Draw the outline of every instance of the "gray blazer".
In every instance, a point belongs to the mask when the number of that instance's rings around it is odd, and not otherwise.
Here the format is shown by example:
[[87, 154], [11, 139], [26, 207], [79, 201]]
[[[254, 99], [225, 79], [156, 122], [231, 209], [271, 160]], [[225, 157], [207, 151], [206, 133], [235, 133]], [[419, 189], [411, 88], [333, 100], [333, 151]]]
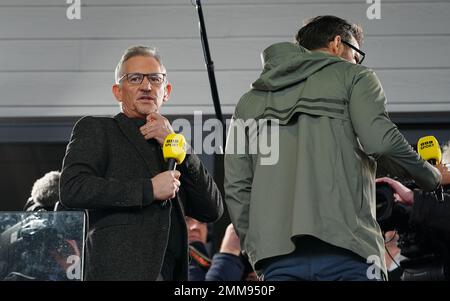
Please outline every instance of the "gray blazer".
[[60, 200], [63, 205], [70, 208], [87, 209], [89, 222], [86, 243], [85, 280], [155, 280], [160, 272], [168, 239], [171, 210], [175, 210], [183, 225], [180, 246], [186, 255], [185, 260], [181, 266], [176, 267], [179, 275], [178, 280], [186, 280], [188, 259], [187, 242], [187, 232], [183, 217], [187, 215], [204, 222], [213, 222], [220, 218], [223, 212], [222, 197], [214, 181], [195, 154], [188, 155], [183, 163], [179, 166], [181, 186], [177, 197], [166, 203], [154, 200], [152, 187], [150, 179], [167, 168], [162, 156], [162, 151], [157, 141], [153, 139], [146, 141], [139, 131], [137, 122], [120, 113], [113, 118], [101, 117], [84, 117], [77, 122], [73, 130], [63, 163], [60, 185]]

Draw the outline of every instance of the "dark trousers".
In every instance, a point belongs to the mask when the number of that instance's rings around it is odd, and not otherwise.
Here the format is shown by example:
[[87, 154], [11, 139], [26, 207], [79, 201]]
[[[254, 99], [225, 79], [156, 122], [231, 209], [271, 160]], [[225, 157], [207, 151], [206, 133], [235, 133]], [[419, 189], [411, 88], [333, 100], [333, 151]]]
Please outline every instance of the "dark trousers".
[[[307, 236], [298, 239], [296, 243], [297, 247], [296, 251], [288, 255], [273, 257], [263, 263], [263, 280], [268, 281], [359, 281], [381, 280], [379, 279], [369, 279], [367, 271], [370, 265], [366, 263], [365, 259], [354, 253], [348, 250], [331, 245], [311, 236]], [[383, 272], [379, 274], [383, 276]]]

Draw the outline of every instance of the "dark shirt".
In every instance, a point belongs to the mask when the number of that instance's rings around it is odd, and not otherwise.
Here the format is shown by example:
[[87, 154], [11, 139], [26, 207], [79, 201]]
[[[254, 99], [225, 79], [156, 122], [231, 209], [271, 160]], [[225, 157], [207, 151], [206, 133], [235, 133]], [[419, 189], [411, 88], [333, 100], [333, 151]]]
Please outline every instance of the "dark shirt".
[[[188, 281], [241, 281], [245, 271], [245, 266], [240, 256], [226, 253], [218, 253], [214, 255], [210, 266], [206, 267], [199, 263], [192, 257], [189, 267], [189, 272]], [[194, 242], [190, 244], [205, 257], [207, 257], [206, 247], [200, 242]]]
[[174, 280], [174, 276], [175, 268], [178, 264], [182, 258], [181, 249], [180, 244], [183, 240], [181, 236], [182, 230], [179, 216], [176, 211], [176, 207], [172, 206], [171, 211], [171, 219], [169, 237], [167, 247], [165, 254], [161, 273], [164, 280]]
[[[171, 204], [170, 225], [169, 236], [165, 254], [162, 267], [161, 274], [164, 280], [173, 280], [174, 278], [175, 269], [178, 265], [182, 258], [180, 243], [183, 241], [182, 236], [182, 226], [180, 223], [180, 216], [177, 212], [177, 207]], [[152, 147], [156, 151], [161, 151], [159, 144], [155, 139], [149, 139], [148, 142]], [[133, 122], [137, 125], [138, 129], [145, 124], [145, 120], [141, 119], [133, 119]], [[148, 189], [143, 193], [149, 193]], [[177, 199], [172, 199], [173, 202], [177, 201]], [[149, 190], [151, 185], [150, 181], [149, 186]], [[162, 203], [163, 205], [163, 201], [157, 201]]]
[[211, 265], [211, 260], [205, 244], [199, 241], [194, 241], [189, 243], [189, 250], [190, 260], [188, 268], [188, 281], [205, 281], [205, 275], [210, 267]]
[[416, 189], [414, 192], [414, 199], [412, 212], [410, 218], [410, 223], [411, 223], [424, 229], [443, 232], [446, 236], [450, 236], [450, 194], [444, 192], [442, 201], [439, 201], [435, 193], [428, 192]]

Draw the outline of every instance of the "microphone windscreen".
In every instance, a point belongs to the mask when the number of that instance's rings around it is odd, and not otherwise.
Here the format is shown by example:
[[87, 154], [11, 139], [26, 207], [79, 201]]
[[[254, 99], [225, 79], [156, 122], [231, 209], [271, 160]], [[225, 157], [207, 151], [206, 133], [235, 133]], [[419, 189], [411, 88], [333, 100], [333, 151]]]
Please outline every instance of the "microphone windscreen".
[[438, 164], [441, 162], [442, 156], [441, 150], [439, 144], [437, 140], [434, 136], [427, 136], [420, 138], [417, 145], [418, 152], [422, 159], [428, 161], [432, 160], [436, 163], [434, 164]]
[[166, 162], [170, 159], [174, 159], [175, 160], [177, 164], [181, 164], [185, 158], [186, 154], [186, 142], [184, 136], [181, 134], [177, 134], [173, 133], [166, 136], [163, 146], [163, 155], [164, 159]]

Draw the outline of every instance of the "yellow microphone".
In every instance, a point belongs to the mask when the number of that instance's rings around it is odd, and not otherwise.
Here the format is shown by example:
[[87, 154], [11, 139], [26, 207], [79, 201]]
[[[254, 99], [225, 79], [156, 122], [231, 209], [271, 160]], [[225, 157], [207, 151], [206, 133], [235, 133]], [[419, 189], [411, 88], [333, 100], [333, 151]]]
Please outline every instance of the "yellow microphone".
[[427, 136], [420, 138], [417, 145], [418, 152], [422, 159], [423, 159], [429, 162], [430, 164], [435, 165], [440, 164], [442, 157], [441, 149], [437, 140], [434, 136]]
[[167, 135], [163, 144], [163, 156], [165, 161], [168, 162], [168, 170], [175, 170], [177, 164], [181, 164], [185, 158], [186, 154], [186, 142], [185, 137], [181, 134], [177, 134], [174, 133]]

